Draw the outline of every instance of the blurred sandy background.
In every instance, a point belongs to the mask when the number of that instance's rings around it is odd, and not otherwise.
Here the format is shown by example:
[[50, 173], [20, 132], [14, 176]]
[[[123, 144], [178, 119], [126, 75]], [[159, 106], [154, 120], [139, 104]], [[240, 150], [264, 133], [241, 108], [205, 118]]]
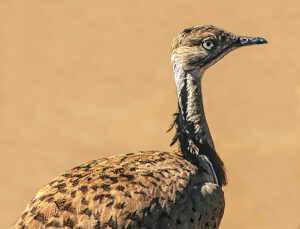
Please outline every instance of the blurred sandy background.
[[47, 0], [1, 0], [0, 5], [0, 151], [1, 155], [0, 178], [0, 228], [9, 228], [24, 209], [26, 204], [41, 187], [55, 176], [66, 170], [86, 161], [130, 151], [158, 149], [169, 150], [169, 143], [173, 133], [165, 133], [172, 120], [171, 114], [176, 111], [176, 96], [172, 70], [170, 66], [170, 43], [173, 37], [185, 27], [200, 24], [213, 24], [240, 35], [256, 35], [264, 37], [269, 41], [269, 45], [244, 48], [232, 53], [206, 73], [204, 83], [204, 92], [206, 111], [215, 144], [227, 167], [229, 183], [225, 190], [227, 206], [221, 228], [225, 229], [280, 228], [299, 228], [300, 224], [300, 51], [300, 1], [260, 0], [243, 1], [237, 0], [220, 1], [130, 0], [111, 1]]

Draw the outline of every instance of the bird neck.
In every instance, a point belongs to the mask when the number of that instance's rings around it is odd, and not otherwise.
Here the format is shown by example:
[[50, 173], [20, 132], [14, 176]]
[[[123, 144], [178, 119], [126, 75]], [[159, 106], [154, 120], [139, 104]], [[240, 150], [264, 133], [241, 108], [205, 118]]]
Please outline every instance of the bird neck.
[[204, 71], [198, 70], [193, 70], [185, 71], [174, 67], [176, 87], [177, 91], [178, 99], [178, 106], [179, 114], [181, 118], [180, 127], [190, 136], [192, 141], [197, 141], [197, 143], [202, 144], [207, 143], [212, 149], [216, 149], [215, 148], [210, 132], [206, 119], [204, 110], [202, 94], [202, 89], [201, 84]]
[[173, 125], [176, 126], [176, 134], [171, 144], [172, 146], [178, 139], [180, 146], [180, 148], [184, 156], [193, 163], [196, 164], [202, 160], [203, 156], [207, 157], [213, 168], [217, 178], [219, 185], [226, 185], [226, 178], [224, 165], [215, 150], [214, 145], [205, 116], [202, 95], [201, 84], [204, 71], [200, 69], [194, 70], [185, 70], [173, 64], [173, 69], [175, 74], [175, 78], [178, 100], [178, 111]]

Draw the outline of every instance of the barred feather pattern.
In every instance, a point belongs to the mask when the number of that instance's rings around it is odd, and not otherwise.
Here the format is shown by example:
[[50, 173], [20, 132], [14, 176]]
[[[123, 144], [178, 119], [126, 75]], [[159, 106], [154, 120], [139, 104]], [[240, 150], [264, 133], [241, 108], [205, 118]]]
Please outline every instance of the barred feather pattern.
[[196, 229], [205, 228], [218, 228], [224, 212], [224, 197], [222, 189], [213, 180], [213, 173], [204, 156], [198, 160], [198, 166], [185, 159], [180, 150], [172, 152], [149, 151], [125, 154], [113, 157], [92, 161], [72, 169], [54, 179], [40, 190], [28, 205], [23, 213], [13, 228], [24, 229], [57, 228], [96, 229], [109, 228], [113, 229], [130, 228], [192, 228]]

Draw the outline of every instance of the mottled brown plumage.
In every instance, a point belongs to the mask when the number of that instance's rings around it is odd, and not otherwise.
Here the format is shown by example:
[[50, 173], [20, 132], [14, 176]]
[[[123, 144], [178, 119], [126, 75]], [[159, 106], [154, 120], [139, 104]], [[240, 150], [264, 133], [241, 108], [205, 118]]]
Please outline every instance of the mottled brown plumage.
[[[27, 207], [17, 223], [18, 228], [34, 228], [47, 227], [60, 228], [64, 227], [75, 228], [199, 228], [192, 225], [208, 225], [218, 227], [223, 212], [224, 206], [223, 192], [211, 179], [212, 173], [207, 165], [201, 172], [196, 166], [184, 159], [182, 154], [175, 152], [171, 153], [167, 152], [148, 151], [122, 155], [93, 161], [74, 168], [55, 179], [39, 191]], [[210, 199], [219, 199], [219, 201], [207, 201]], [[211, 220], [213, 216], [217, 218]], [[206, 219], [209, 214], [209, 220]]]
[[212, 26], [197, 26], [183, 31], [175, 39], [172, 45], [172, 63], [175, 74], [178, 98], [178, 112], [175, 120], [176, 134], [172, 143], [179, 141], [179, 149], [173, 152], [148, 151], [144, 152], [130, 153], [103, 159], [95, 160], [74, 168], [57, 177], [39, 191], [26, 208], [16, 223], [13, 228], [23, 229], [54, 228], [98, 229], [107, 228], [115, 229], [128, 228], [143, 228], [147, 229], [166, 228], [192, 228], [196, 229], [209, 228], [218, 228], [222, 218], [225, 204], [222, 186], [227, 183], [223, 163], [216, 152], [206, 121], [203, 108], [201, 90], [201, 80], [204, 70], [220, 59], [230, 51], [238, 47], [255, 43], [265, 43], [264, 39], [239, 37], [223, 30]]

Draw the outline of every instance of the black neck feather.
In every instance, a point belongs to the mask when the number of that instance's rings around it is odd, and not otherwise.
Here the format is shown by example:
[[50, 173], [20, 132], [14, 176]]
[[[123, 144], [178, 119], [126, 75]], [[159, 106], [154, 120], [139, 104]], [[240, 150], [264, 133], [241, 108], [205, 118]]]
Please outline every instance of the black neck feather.
[[174, 114], [175, 118], [173, 123], [170, 129], [174, 127], [176, 128], [176, 132], [174, 138], [172, 139], [171, 146], [178, 142], [181, 150], [185, 158], [190, 161], [194, 164], [198, 165], [197, 155], [192, 154], [189, 150], [189, 139], [193, 142], [199, 150], [199, 154], [207, 156], [211, 163], [215, 171], [218, 181], [219, 185], [222, 186], [227, 184], [226, 174], [224, 164], [223, 162], [217, 153], [207, 142], [199, 143], [196, 139], [193, 133], [191, 132], [193, 124], [191, 123], [186, 123], [183, 119], [183, 115], [179, 112]]
[[[226, 174], [223, 161], [220, 158], [215, 150], [212, 142], [205, 118], [202, 101], [201, 89], [200, 80], [197, 86], [198, 91], [196, 95], [198, 98], [193, 100], [195, 106], [201, 120], [195, 123], [193, 120], [189, 121], [187, 116], [188, 110], [187, 104], [191, 104], [191, 101], [188, 101], [190, 92], [187, 90], [189, 90], [185, 76], [182, 82], [183, 87], [181, 89], [179, 97], [178, 106], [179, 112], [174, 114], [175, 118], [173, 123], [170, 129], [174, 127], [176, 128], [176, 133], [171, 143], [171, 146], [178, 142], [182, 152], [185, 158], [198, 166], [198, 162], [197, 155], [203, 155], [207, 156], [211, 163], [214, 169], [220, 186], [227, 184], [226, 178]], [[197, 147], [197, 153], [190, 151], [190, 143]], [[200, 127], [200, 131], [196, 129]], [[208, 139], [211, 139], [210, 143]]]

